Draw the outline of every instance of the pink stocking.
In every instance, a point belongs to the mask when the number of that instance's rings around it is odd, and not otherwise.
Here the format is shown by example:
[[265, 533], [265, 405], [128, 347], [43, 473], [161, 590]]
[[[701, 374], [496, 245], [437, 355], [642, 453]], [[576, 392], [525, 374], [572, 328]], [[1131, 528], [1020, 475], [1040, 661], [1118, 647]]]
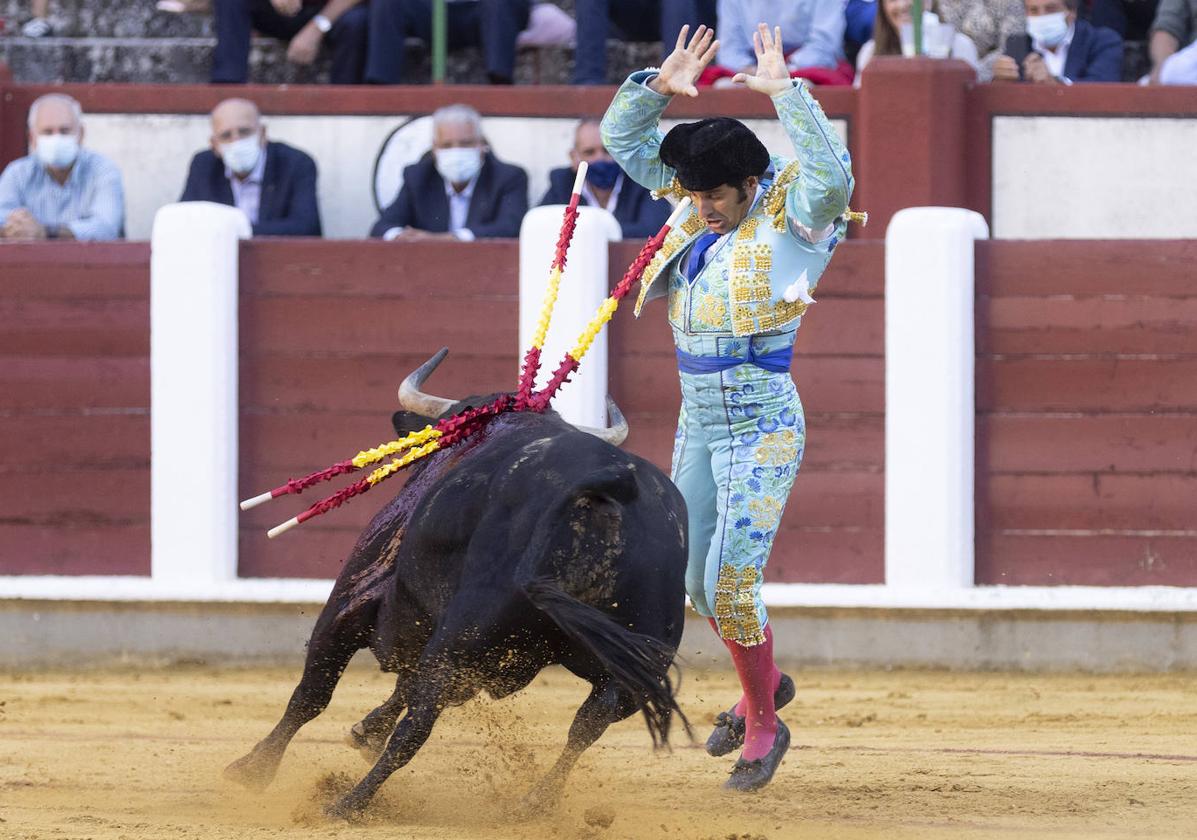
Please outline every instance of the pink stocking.
[[[722, 640], [730, 652], [744, 693], [736, 708], [736, 714], [746, 717], [746, 736], [742, 757], [749, 761], [764, 757], [772, 747], [777, 730], [774, 694], [780, 682], [781, 674], [773, 662], [773, 635], [771, 626], [765, 626], [765, 640], [762, 644], [749, 647], [727, 639]], [[711, 619], [712, 624], [718, 633], [717, 624]]]

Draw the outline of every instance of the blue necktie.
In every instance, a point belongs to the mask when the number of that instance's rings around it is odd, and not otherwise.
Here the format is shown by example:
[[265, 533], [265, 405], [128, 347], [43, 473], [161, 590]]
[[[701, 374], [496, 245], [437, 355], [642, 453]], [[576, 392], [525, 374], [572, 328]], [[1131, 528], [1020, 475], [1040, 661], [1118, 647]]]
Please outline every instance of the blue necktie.
[[703, 267], [705, 262], [704, 258], [707, 251], [719, 237], [719, 233], [707, 232], [697, 238], [690, 252], [687, 267], [687, 278], [692, 281]]

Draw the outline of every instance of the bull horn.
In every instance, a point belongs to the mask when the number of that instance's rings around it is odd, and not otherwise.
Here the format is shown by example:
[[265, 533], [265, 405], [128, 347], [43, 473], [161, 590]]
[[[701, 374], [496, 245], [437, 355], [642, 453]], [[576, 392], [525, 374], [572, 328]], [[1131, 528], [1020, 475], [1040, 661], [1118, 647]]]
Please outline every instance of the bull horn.
[[448, 353], [448, 348], [441, 348], [436, 354], [405, 378], [398, 389], [398, 400], [402, 408], [426, 417], [435, 418], [439, 417], [455, 404], [455, 401], [425, 393], [420, 390], [424, 382], [436, 369]]
[[615, 446], [621, 445], [626, 439], [629, 429], [627, 421], [613, 399], [608, 394], [607, 399], [607, 407], [611, 424], [610, 428], [602, 429], [578, 425], [574, 426], [579, 430], [595, 436]]

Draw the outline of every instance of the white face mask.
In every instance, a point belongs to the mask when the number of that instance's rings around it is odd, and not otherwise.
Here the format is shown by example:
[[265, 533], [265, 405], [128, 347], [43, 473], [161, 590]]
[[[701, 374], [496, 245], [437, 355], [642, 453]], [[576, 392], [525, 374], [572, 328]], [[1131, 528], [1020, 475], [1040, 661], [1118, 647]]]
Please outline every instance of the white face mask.
[[74, 135], [51, 134], [53, 135], [38, 135], [36, 139], [35, 153], [39, 161], [47, 168], [63, 169], [72, 165], [77, 158], [80, 148], [79, 136]]
[[463, 184], [473, 179], [479, 173], [482, 163], [482, 150], [472, 146], [471, 148], [456, 148], [438, 149], [434, 151], [437, 172], [449, 183]]
[[244, 175], [252, 171], [257, 164], [262, 151], [259, 135], [255, 134], [232, 142], [219, 145], [221, 157], [225, 164], [236, 174]]
[[1051, 48], [1061, 43], [1067, 34], [1068, 24], [1066, 12], [1054, 13], [1036, 16], [1028, 16], [1026, 22], [1027, 33], [1037, 42]]

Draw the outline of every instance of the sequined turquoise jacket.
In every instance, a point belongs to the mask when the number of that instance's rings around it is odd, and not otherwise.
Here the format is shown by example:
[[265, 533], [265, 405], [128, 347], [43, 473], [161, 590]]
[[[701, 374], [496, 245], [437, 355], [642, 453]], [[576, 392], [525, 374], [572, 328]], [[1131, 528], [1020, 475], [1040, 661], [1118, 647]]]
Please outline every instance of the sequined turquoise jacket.
[[[798, 156], [797, 161], [775, 157], [762, 182], [767, 192], [734, 232], [728, 286], [733, 335], [747, 336], [794, 326], [807, 307], [793, 296], [794, 284], [804, 282], [813, 290], [846, 228], [853, 185], [850, 156], [842, 141], [804, 85], [798, 84], [770, 98]], [[671, 99], [652, 90], [644, 84], [656, 71], [635, 72], [623, 83], [601, 123], [604, 146], [634, 180], [659, 195], [685, 196], [673, 169], [660, 161], [659, 150], [663, 135], [657, 123]], [[671, 232], [644, 273], [635, 312], [638, 316], [645, 301], [666, 294], [668, 272], [706, 226], [694, 210]]]

